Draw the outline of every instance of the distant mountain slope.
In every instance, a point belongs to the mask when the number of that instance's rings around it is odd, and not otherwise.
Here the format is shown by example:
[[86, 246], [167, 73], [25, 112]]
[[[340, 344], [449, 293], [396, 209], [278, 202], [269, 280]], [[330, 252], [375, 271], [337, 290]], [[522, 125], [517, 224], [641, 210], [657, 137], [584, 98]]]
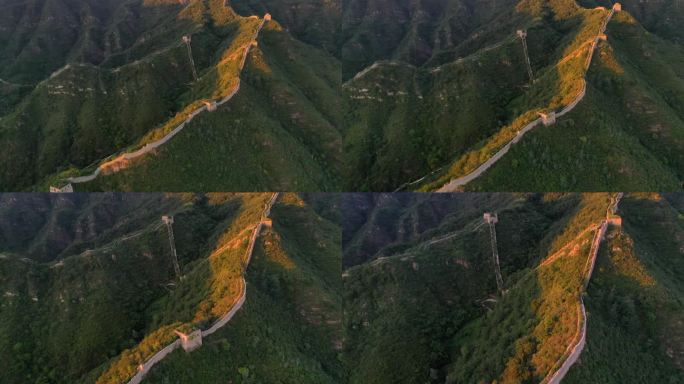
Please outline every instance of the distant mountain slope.
[[344, 252], [343, 267], [348, 268], [371, 261], [379, 257], [399, 252], [413, 243], [436, 236], [440, 229], [444, 230], [449, 228], [456, 229], [468, 222], [481, 217], [483, 206], [495, 207], [516, 198], [509, 195], [469, 194], [436, 196], [406, 193], [384, 194], [354, 193], [356, 194], [345, 194], [342, 201], [343, 223], [342, 247]]
[[[671, 0], [660, 0], [647, 2], [635, 0], [624, 0], [620, 2], [625, 10], [635, 17], [646, 29], [662, 38], [667, 39], [680, 44], [684, 43], [684, 31], [681, 27], [681, 24], [684, 20], [684, 10], [679, 2]], [[616, 1], [606, 0], [579, 0], [580, 4], [591, 7], [596, 6], [611, 6]]]
[[191, 26], [191, 21], [173, 21], [183, 5], [179, 1], [149, 0], [102, 1], [88, 0], [9, 0], [3, 2], [0, 17], [0, 78], [17, 83], [36, 83], [71, 61], [97, 64], [111, 58], [133, 52], [146, 46], [151, 47], [176, 36], [182, 29]]
[[495, 24], [515, 22], [518, 15], [511, 16], [511, 11], [515, 5], [515, 0], [494, 1], [452, 0], [439, 0], [424, 2], [411, 2], [396, 0], [351, 0], [343, 3], [342, 36], [343, 77], [347, 79], [379, 60], [398, 60], [417, 65], [442, 56], [461, 54], [493, 37], [487, 35], [491, 33]]
[[164, 211], [177, 209], [182, 202], [164, 198], [160, 195], [95, 194], [54, 195], [41, 194], [0, 194], [0, 252], [20, 254], [38, 262], [51, 262], [66, 256], [84, 251], [89, 248], [96, 248], [152, 222], [157, 222]]

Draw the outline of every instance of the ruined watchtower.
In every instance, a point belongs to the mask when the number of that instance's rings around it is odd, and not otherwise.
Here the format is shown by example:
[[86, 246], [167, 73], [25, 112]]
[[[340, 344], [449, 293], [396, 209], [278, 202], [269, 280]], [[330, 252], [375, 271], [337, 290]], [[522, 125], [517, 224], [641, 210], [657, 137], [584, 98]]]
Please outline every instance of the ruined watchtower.
[[556, 120], [556, 115], [555, 111], [553, 111], [546, 113], [541, 113], [540, 111], [539, 115], [541, 118], [542, 122], [545, 126], [549, 126], [555, 124]]
[[486, 224], [493, 224], [498, 223], [498, 216], [496, 213], [492, 213], [486, 212], [488, 213], [484, 213], [483, 218]]
[[176, 330], [175, 333], [180, 337], [181, 345], [185, 352], [190, 352], [196, 349], [202, 345], [202, 330], [195, 330], [189, 334], [185, 334], [181, 332]]
[[216, 101], [204, 101], [204, 105], [205, 104], [208, 111], [211, 112], [215, 111], [217, 107], [217, 105]]
[[615, 227], [621, 227], [622, 225], [622, 217], [620, 216], [613, 216], [608, 218], [608, 224]]
[[58, 187], [50, 186], [50, 193], [73, 193], [74, 191], [73, 187], [71, 183], [70, 183], [60, 188]]

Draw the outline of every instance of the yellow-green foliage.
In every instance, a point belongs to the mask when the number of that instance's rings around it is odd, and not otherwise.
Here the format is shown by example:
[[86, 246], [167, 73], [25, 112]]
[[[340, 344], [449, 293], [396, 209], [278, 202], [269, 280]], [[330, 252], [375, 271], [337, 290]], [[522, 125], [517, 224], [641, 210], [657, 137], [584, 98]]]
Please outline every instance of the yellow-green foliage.
[[589, 315], [587, 339], [587, 344], [582, 354], [582, 363], [573, 366], [564, 381], [571, 384], [593, 382], [616, 384], [620, 383], [633, 384], [646, 382], [678, 383], [684, 380], [682, 368], [682, 344], [684, 309], [682, 305], [682, 246], [684, 242], [683, 222], [677, 209], [677, 195], [663, 196], [650, 194], [626, 195], [618, 212], [624, 221], [622, 227], [610, 227], [599, 255], [594, 273], [585, 301]]
[[[452, 179], [466, 175], [473, 171], [496, 153], [516, 136], [517, 132], [530, 123], [539, 118], [538, 113], [553, 110], [559, 111], [577, 99], [585, 84], [586, 69], [585, 64], [592, 46], [589, 42], [595, 38], [601, 25], [607, 16], [607, 10], [580, 10], [561, 17], [557, 14], [558, 18], [576, 17], [581, 19], [581, 23], [572, 39], [566, 39], [562, 53], [556, 64], [543, 69], [532, 86], [519, 97], [511, 102], [510, 106], [517, 115], [513, 118], [513, 122], [504, 126], [491, 137], [479, 144], [477, 148], [462, 155], [447, 168], [438, 179], [423, 186], [420, 190], [432, 190], [440, 187]], [[540, 122], [538, 129], [544, 129]]]
[[236, 197], [241, 201], [240, 207], [233, 218], [226, 222], [227, 225], [214, 240], [214, 244], [209, 251], [209, 255], [199, 260], [179, 283], [177, 288], [165, 299], [162, 305], [163, 315], [153, 332], [145, 337], [142, 342], [130, 349], [123, 352], [98, 379], [98, 384], [120, 383], [123, 379], [129, 379], [135, 372], [138, 365], [147, 361], [150, 357], [177, 338], [173, 330], [186, 330], [195, 328], [206, 329], [218, 318], [230, 310], [243, 291], [243, 277], [248, 243], [256, 224], [260, 221], [263, 210], [271, 194], [208, 194], [206, 204], [218, 206], [226, 201]]

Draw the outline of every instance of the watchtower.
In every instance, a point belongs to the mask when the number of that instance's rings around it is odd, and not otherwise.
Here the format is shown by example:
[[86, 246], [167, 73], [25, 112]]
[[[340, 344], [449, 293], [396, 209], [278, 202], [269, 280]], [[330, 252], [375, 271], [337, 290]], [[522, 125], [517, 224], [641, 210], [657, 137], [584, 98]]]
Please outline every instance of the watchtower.
[[609, 218], [608, 219], [608, 223], [613, 226], [617, 227], [621, 227], [622, 225], [622, 218], [619, 216], [613, 216]]
[[556, 115], [555, 111], [553, 111], [546, 113], [541, 113], [540, 111], [539, 116], [541, 117], [542, 121], [542, 122], [545, 126], [549, 126], [555, 124], [556, 120]]
[[616, 12], [621, 12], [622, 10], [622, 8], [621, 3], [618, 2], [613, 5], [613, 11]]
[[73, 187], [71, 183], [70, 183], [65, 186], [61, 188], [52, 186], [50, 186], [50, 193], [73, 193], [74, 191]]
[[498, 223], [498, 215], [495, 213], [490, 213], [486, 212], [488, 213], [484, 213], [483, 218], [486, 224], [493, 224]]
[[204, 103], [206, 106], [208, 111], [211, 112], [215, 111], [217, 107], [217, 105], [216, 101], [204, 101]]
[[182, 348], [188, 353], [202, 346], [202, 330], [195, 330], [189, 334], [185, 334], [181, 332], [176, 330], [175, 333], [179, 336], [181, 343]]
[[266, 13], [264, 16], [264, 20], [266, 21], [270, 21], [271, 20], [271, 16], [270, 13]]

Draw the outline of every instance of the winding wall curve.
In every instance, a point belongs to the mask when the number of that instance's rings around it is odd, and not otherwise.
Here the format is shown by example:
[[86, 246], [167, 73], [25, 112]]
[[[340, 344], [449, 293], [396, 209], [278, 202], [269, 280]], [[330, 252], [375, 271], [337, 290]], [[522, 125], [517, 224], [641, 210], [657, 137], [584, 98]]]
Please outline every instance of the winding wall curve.
[[[138, 371], [126, 384], [139, 384], [152, 367], [161, 361], [172, 352], [181, 346], [180, 338], [176, 340], [168, 345], [148, 359], [145, 363], [139, 365]], [[246, 299], [246, 292], [247, 284], [243, 274], [241, 278], [241, 294], [231, 307], [229, 311], [221, 317], [208, 329], [201, 332], [202, 337], [209, 336], [227, 324], [242, 307]], [[252, 257], [254, 246], [263, 226], [264, 221], [269, 217], [271, 208], [280, 194], [274, 192], [270, 200], [266, 203], [259, 222], [254, 228], [245, 256], [245, 270], [250, 262]]]
[[[104, 172], [108, 174], [117, 172], [127, 167], [130, 161], [147, 154], [165, 144], [179, 133], [198, 115], [209, 110], [213, 110], [217, 107], [229, 101], [240, 90], [240, 77], [238, 73], [237, 83], [233, 90], [226, 96], [220, 99], [207, 101], [211, 104], [215, 103], [216, 106], [209, 108], [206, 104], [191, 112], [186, 119], [170, 132], [160, 139], [150, 143], [135, 151], [123, 154], [111, 160], [99, 165], [97, 169], [89, 175], [66, 178], [67, 184], [75, 184], [89, 182], [95, 179]], [[239, 74], [244, 67], [248, 55], [251, 48], [255, 46], [260, 32], [267, 21], [271, 20], [270, 14], [266, 13], [262, 19], [250, 42], [245, 47], [239, 68]], [[55, 76], [59, 71], [52, 75]]]
[[[509, 151], [511, 146], [519, 142], [522, 137], [537, 126], [542, 123], [542, 119], [540, 118], [531, 122], [518, 132], [515, 137], [511, 140], [495, 154], [473, 171], [466, 175], [455, 179], [453, 179], [437, 190], [437, 192], [454, 192], [457, 188], [467, 184], [480, 176], [503, 157]], [[599, 41], [604, 34], [608, 24], [612, 18], [615, 12], [615, 7], [609, 11], [605, 20], [602, 24], [597, 35], [592, 41], [590, 51], [585, 65], [587, 70], [591, 62]], [[582, 80], [581, 90], [573, 101], [560, 111], [556, 113], [556, 117], [561, 117], [571, 111], [582, 101], [586, 94], [586, 71], [585, 76]], [[426, 177], [424, 177], [418, 180], [422, 180]], [[408, 185], [417, 183], [413, 182]]]

